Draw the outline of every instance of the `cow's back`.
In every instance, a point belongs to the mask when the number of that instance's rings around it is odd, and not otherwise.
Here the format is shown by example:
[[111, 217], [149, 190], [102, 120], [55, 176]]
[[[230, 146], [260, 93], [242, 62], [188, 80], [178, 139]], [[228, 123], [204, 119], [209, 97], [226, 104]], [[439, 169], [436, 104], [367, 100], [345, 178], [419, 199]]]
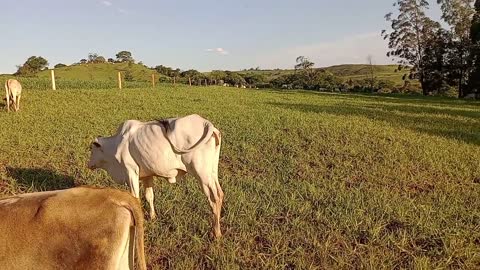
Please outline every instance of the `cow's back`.
[[177, 169], [186, 170], [185, 166], [182, 162], [182, 157], [174, 152], [168, 140], [165, 136], [165, 128], [157, 121], [143, 123], [141, 127], [136, 129], [129, 137], [129, 147], [128, 149], [132, 157], [138, 165], [141, 171], [142, 176], [153, 175], [168, 177], [170, 172]]
[[74, 189], [21, 196], [0, 200], [0, 265], [0, 269], [112, 269], [119, 261], [122, 250], [129, 250], [123, 246], [128, 240], [128, 235], [132, 220], [131, 214], [122, 204], [130, 203], [135, 199], [128, 194], [117, 190], [108, 189], [74, 188]]
[[6, 85], [8, 89], [7, 91], [8, 91], [10, 96], [20, 96], [22, 91], [22, 88], [21, 83], [14, 79], [8, 79], [6, 83]]

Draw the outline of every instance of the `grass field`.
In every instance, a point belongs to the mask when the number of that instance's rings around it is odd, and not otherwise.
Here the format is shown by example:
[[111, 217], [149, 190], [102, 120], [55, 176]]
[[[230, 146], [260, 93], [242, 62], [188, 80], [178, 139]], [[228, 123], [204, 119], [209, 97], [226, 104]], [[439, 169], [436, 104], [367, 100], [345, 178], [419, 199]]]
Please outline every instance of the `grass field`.
[[480, 103], [450, 99], [392, 96], [379, 96], [243, 90], [211, 87], [181, 87], [157, 89], [43, 91], [24, 91], [20, 113], [0, 113], [0, 196], [24, 192], [64, 188], [84, 184], [114, 186], [105, 172], [92, 172], [86, 169], [90, 143], [96, 135], [109, 135], [126, 119], [148, 120], [197, 113], [211, 120], [224, 134], [220, 165], [220, 181], [226, 195], [222, 218], [223, 238], [215, 242], [210, 235], [210, 214], [206, 199], [192, 177], [173, 185], [162, 179], [156, 179], [156, 208], [160, 219], [146, 224], [147, 259], [151, 269], [408, 269], [480, 268]]

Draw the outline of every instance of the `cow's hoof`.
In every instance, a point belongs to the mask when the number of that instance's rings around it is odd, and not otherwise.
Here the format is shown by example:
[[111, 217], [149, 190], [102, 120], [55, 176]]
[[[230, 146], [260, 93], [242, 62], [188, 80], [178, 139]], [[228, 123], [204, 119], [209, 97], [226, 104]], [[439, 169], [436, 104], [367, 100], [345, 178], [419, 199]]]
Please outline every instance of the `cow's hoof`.
[[222, 237], [222, 233], [220, 231], [216, 232], [218, 231], [214, 232], [214, 235], [216, 239], [218, 239]]

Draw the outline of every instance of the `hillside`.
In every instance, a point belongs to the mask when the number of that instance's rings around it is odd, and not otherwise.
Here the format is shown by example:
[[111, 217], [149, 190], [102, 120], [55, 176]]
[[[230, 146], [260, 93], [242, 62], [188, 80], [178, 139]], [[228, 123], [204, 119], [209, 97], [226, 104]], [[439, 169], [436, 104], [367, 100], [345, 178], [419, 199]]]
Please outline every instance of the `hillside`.
[[[346, 79], [365, 79], [370, 73], [370, 66], [363, 64], [347, 64], [343, 65], [338, 65], [329, 67], [321, 68], [339, 77]], [[374, 73], [377, 79], [394, 81], [397, 84], [402, 84], [402, 78], [404, 74], [408, 73], [408, 70], [401, 71], [397, 71], [397, 65], [374, 65]], [[272, 79], [295, 72], [294, 70], [282, 70], [277, 69], [273, 70], [257, 70], [239, 71], [240, 74], [255, 73], [261, 74], [267, 76], [267, 78]]]
[[[89, 80], [116, 81], [118, 71], [126, 72], [130, 72], [132, 76], [133, 81], [150, 81], [153, 72], [158, 77], [160, 74], [140, 64], [116, 63], [102, 63], [92, 64], [74, 65], [55, 69], [55, 74], [57, 79], [80, 80]], [[40, 78], [50, 78], [50, 71], [46, 70], [41, 72], [37, 76]]]

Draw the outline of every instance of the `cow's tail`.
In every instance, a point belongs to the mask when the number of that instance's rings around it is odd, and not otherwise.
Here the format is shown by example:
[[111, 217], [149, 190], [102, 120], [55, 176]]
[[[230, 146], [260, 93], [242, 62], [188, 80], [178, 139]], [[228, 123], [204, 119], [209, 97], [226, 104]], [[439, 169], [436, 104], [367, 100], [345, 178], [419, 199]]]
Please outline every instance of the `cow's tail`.
[[222, 138], [221, 133], [218, 129], [214, 128], [214, 132], [213, 132], [215, 139], [215, 151], [214, 162], [213, 171], [212, 171], [215, 182], [215, 183], [220, 194], [219, 194], [223, 200], [223, 192], [220, 186], [218, 178], [218, 167], [219, 163], [220, 153]]
[[167, 132], [167, 136], [166, 136], [173, 148], [176, 152], [184, 154], [184, 153], [188, 153], [192, 151], [198, 147], [200, 145], [205, 143], [213, 136], [214, 132], [216, 129], [213, 125], [213, 124], [208, 121], [205, 121], [204, 126], [205, 126], [204, 131], [204, 133], [198, 142], [188, 149], [180, 149], [172, 143], [168, 135], [168, 129]]
[[[144, 221], [143, 212], [138, 200], [132, 196], [129, 196], [130, 198], [129, 202], [123, 206], [131, 212], [133, 219], [134, 237], [130, 237], [131, 241], [135, 241], [135, 247], [130, 249], [131, 254], [130, 252], [129, 256], [132, 260], [131, 261], [131, 269], [133, 269], [133, 263], [134, 253], [136, 253], [138, 264], [140, 270], [146, 270], [146, 264], [144, 242]], [[135, 251], [132, 250], [135, 249]]]

